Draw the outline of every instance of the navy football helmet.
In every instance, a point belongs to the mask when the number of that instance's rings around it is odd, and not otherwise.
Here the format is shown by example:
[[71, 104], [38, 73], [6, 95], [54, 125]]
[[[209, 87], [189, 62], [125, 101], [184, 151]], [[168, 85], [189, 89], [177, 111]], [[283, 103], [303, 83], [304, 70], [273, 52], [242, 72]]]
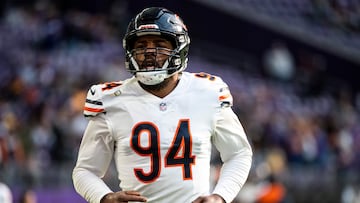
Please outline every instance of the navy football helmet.
[[[158, 84], [175, 73], [183, 71], [187, 65], [190, 40], [187, 29], [181, 18], [174, 13], [164, 8], [158, 7], [152, 7], [145, 9], [138, 14], [130, 22], [123, 40], [123, 44], [126, 54], [126, 62], [125, 60], [126, 69], [136, 77], [141, 82], [147, 85], [154, 85]], [[150, 69], [142, 68], [140, 64], [135, 59], [134, 43], [136, 39], [145, 35], [155, 35], [163, 37], [171, 42], [174, 48], [175, 49], [169, 51], [168, 58], [161, 66]], [[156, 50], [161, 52], [161, 48]]]

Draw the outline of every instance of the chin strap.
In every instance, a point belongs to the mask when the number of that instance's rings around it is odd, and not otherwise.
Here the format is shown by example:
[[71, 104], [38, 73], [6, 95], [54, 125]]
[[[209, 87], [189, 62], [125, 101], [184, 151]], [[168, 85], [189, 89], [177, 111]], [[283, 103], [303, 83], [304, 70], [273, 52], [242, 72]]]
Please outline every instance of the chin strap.
[[141, 72], [139, 72], [135, 73], [135, 77], [142, 83], [146, 85], [154, 85], [158, 84], [162, 82], [167, 78], [169, 77], [166, 70], [159, 70], [159, 71]]
[[[146, 85], [156, 85], [162, 82], [167, 78], [168, 78], [173, 75], [176, 71], [174, 73], [170, 74], [168, 74], [168, 71], [166, 67], [170, 66], [169, 65], [169, 59], [165, 61], [161, 69], [159, 70], [148, 71], [140, 72], [142, 71], [138, 72], [135, 73], [135, 77], [142, 83]], [[137, 62], [133, 63], [134, 67], [136, 65], [137, 67]]]

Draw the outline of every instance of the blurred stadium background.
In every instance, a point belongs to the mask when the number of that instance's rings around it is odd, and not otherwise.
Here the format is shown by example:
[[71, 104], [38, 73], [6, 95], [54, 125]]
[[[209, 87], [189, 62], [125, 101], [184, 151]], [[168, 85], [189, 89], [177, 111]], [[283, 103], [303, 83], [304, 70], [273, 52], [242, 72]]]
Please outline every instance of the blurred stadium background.
[[[37, 198], [32, 203], [85, 203], [74, 191], [71, 180], [71, 170], [74, 165], [78, 147], [86, 122], [82, 115], [82, 107], [87, 89], [94, 83], [124, 79], [129, 76], [124, 70], [123, 51], [121, 45], [122, 36], [131, 17], [146, 6], [163, 6], [178, 13], [188, 26], [192, 40], [188, 70], [193, 72], [202, 71], [222, 76], [229, 84], [235, 100], [234, 108], [244, 125], [254, 150], [254, 160], [249, 180], [237, 198], [236, 203], [360, 203], [360, 129], [359, 120], [360, 98], [360, 0], [185, 0], [181, 1], [99, 0], [1, 0], [0, 7], [0, 182], [6, 183], [12, 190], [15, 202], [31, 202], [23, 200], [25, 195]], [[115, 190], [118, 184], [115, 172], [112, 167], [105, 178]], [[219, 160], [214, 150], [212, 181], [216, 182]]]

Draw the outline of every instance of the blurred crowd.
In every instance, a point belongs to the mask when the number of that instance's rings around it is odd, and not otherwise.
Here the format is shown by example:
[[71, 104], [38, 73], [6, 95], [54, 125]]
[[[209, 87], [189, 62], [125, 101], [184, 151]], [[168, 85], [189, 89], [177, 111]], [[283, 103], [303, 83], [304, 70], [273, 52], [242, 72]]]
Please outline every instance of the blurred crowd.
[[72, 10], [60, 15], [57, 9], [50, 4], [39, 3], [31, 7], [13, 7], [8, 9], [1, 20], [0, 27], [0, 127], [0, 181], [6, 182], [12, 186], [24, 188], [28, 187], [64, 184], [70, 185], [70, 169], [73, 165], [77, 150], [86, 122], [82, 115], [82, 110], [87, 89], [92, 83], [118, 80], [125, 77], [123, 54], [120, 37], [111, 22], [102, 15], [91, 15], [83, 11]]
[[311, 0], [313, 7], [314, 12], [310, 15], [315, 18], [314, 19], [333, 26], [346, 30], [360, 32], [360, 2], [357, 0]]
[[[50, 4], [39, 4], [27, 8], [15, 7], [7, 9], [0, 23], [0, 182], [6, 182], [10, 187], [22, 190], [28, 188], [63, 186], [71, 187], [71, 172], [81, 137], [87, 122], [82, 115], [82, 109], [86, 93], [91, 84], [124, 79], [128, 76], [124, 69], [123, 53], [119, 28], [124, 28], [122, 22], [114, 22], [107, 16], [99, 14], [93, 15], [73, 9], [60, 16], [57, 9]], [[311, 81], [301, 78], [293, 78], [286, 80], [277, 80], [266, 78], [260, 75], [248, 75], [231, 67], [215, 68], [222, 64], [213, 64], [201, 58], [190, 56], [189, 71], [203, 71], [219, 75], [230, 84], [235, 103], [234, 109], [240, 118], [252, 144], [254, 152], [254, 163], [248, 182], [238, 197], [238, 202], [249, 203], [333, 202], [350, 203], [360, 202], [360, 128], [359, 121], [360, 95], [345, 88], [339, 88], [336, 93], [319, 92], [315, 95], [307, 93], [312, 91]], [[213, 167], [213, 182], [218, 172], [218, 158], [214, 154]]]
[[359, 94], [339, 85], [338, 91], [323, 89], [323, 92], [314, 94], [312, 82], [305, 82], [300, 78], [300, 73], [290, 80], [279, 79], [279, 77], [267, 77], [245, 74], [241, 72], [234, 72], [233, 68], [225, 69], [211, 69], [211, 67], [218, 67], [222, 65], [206, 64], [202, 63], [202, 67], [206, 67], [209, 72], [220, 75], [229, 82], [234, 97], [235, 109], [243, 124], [252, 143], [254, 154], [253, 170], [252, 170], [247, 184], [239, 195], [239, 202], [245, 203], [256, 202], [260, 191], [265, 190], [269, 192], [274, 189], [269, 198], [281, 198], [283, 201], [267, 200], [257, 202], [343, 202], [356, 203], [360, 201], [360, 157]]

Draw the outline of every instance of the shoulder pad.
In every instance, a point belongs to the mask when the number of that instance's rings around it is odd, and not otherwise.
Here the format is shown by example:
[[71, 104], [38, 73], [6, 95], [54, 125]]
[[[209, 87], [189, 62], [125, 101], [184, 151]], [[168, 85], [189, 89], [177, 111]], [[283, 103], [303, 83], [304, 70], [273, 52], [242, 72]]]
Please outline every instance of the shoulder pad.
[[90, 89], [88, 91], [86, 100], [84, 108], [84, 112], [83, 112], [85, 117], [92, 117], [97, 115], [100, 113], [106, 113], [105, 108], [105, 106], [103, 102], [104, 98], [108, 95], [113, 95], [117, 96], [117, 94], [119, 91], [117, 87], [121, 85], [123, 83], [121, 82], [109, 82], [100, 84], [94, 85], [92, 85]]
[[102, 100], [103, 95], [101, 90], [101, 86], [99, 85], [92, 85], [88, 91], [84, 107], [83, 113], [85, 117], [91, 117], [95, 116], [100, 113], [105, 113], [105, 111]]
[[223, 82], [224, 86], [219, 88], [219, 100], [222, 108], [223, 107], [231, 107], [233, 104], [233, 98], [230, 91], [228, 86], [224, 83]]
[[218, 100], [220, 103], [221, 107], [231, 107], [233, 104], [233, 98], [229, 89], [228, 85], [223, 81], [221, 77], [214, 75], [209, 74], [204, 72], [199, 72], [201, 73], [195, 73], [196, 78], [197, 77], [206, 79], [211, 82], [214, 88], [217, 92], [218, 96]]

